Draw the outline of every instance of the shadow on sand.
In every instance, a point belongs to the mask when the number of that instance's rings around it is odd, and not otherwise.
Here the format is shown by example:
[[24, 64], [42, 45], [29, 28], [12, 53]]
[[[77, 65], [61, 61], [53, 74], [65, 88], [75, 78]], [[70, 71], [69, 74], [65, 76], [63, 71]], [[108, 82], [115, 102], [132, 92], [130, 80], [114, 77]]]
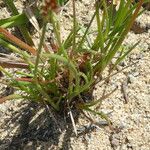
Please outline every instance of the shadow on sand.
[[[63, 115], [59, 115], [55, 116], [55, 119], [57, 119], [57, 124], [56, 122], [52, 116], [49, 112], [47, 108], [38, 104], [31, 102], [29, 102], [25, 107], [18, 111], [12, 113], [11, 119], [10, 119], [6, 121], [4, 126], [7, 126], [10, 131], [10, 126], [13, 125], [13, 129], [18, 125], [19, 129], [16, 133], [12, 134], [12, 133], [8, 131], [8, 135], [3, 139], [0, 142], [0, 150], [30, 150], [36, 150], [37, 148], [41, 150], [55, 149], [57, 150], [61, 149], [62, 150], [67, 150], [71, 149], [70, 140], [70, 136], [74, 136], [72, 124], [69, 117], [65, 119], [64, 119]], [[62, 148], [59, 147], [59, 143], [60, 137], [64, 132], [63, 138], [61, 142]], [[74, 113], [72, 113], [76, 115], [74, 117], [77, 122], [79, 115], [79, 114]]]

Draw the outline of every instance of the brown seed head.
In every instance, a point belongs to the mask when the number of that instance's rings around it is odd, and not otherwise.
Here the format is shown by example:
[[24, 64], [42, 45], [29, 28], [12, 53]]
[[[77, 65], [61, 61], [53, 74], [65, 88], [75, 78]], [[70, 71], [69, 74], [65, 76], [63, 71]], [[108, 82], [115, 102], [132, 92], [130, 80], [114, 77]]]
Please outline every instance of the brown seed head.
[[59, 7], [57, 3], [57, 0], [43, 0], [43, 4], [41, 8], [43, 16], [47, 16], [47, 15], [50, 9], [51, 10], [55, 12], [58, 12]]

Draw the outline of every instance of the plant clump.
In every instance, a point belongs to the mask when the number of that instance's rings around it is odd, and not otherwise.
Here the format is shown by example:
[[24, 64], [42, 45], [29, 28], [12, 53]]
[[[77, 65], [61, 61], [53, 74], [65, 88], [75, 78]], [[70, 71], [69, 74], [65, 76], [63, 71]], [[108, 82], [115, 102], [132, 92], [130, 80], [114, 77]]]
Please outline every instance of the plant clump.
[[[3, 81], [3, 84], [8, 84], [17, 90], [23, 91], [19, 95], [14, 94], [1, 98], [0, 102], [4, 102], [5, 100], [21, 98], [46, 104], [58, 111], [65, 109], [71, 109], [73, 106], [79, 110], [84, 110], [99, 115], [104, 119], [108, 120], [104, 113], [95, 111], [92, 107], [102, 102], [102, 100], [111, 95], [115, 90], [108, 94], [103, 96], [98, 100], [93, 100], [85, 101], [83, 97], [88, 93], [92, 94], [94, 88], [97, 83], [102, 81], [106, 81], [113, 75], [113, 71], [120, 62], [132, 51], [139, 41], [134, 45], [128, 49], [122, 44], [126, 36], [138, 15], [142, 13], [141, 7], [144, 1], [140, 0], [136, 3], [129, 0], [121, 0], [115, 4], [117, 8], [112, 1], [98, 0], [95, 3], [95, 9], [90, 21], [82, 34], [78, 34], [84, 27], [78, 23], [76, 15], [76, 4], [75, 0], [72, 0], [73, 5], [72, 29], [66, 38], [62, 39], [60, 28], [60, 22], [57, 16], [62, 5], [67, 1], [45, 0], [41, 7], [36, 6], [36, 12], [28, 11], [28, 15], [24, 13], [19, 14], [15, 5], [14, 5], [12, 0], [4, 0], [12, 12], [13, 16], [9, 18], [0, 20], [0, 44], [10, 50], [17, 55], [13, 60], [9, 60], [6, 55], [0, 58], [0, 71], [4, 73], [8, 78], [7, 83]], [[42, 18], [42, 26], [41, 30], [39, 29], [40, 40], [38, 46], [34, 44], [32, 37], [25, 23], [30, 22], [35, 27], [37, 27], [36, 23], [38, 23], [38, 18]], [[14, 27], [12, 26], [18, 27], [24, 37], [24, 41], [22, 41], [7, 31], [6, 28]], [[47, 31], [47, 25], [50, 23], [53, 29], [53, 37], [50, 44], [50, 48], [47, 47], [47, 43], [45, 41], [45, 35]], [[91, 34], [91, 26], [94, 20], [96, 21], [97, 27], [93, 36], [94, 40], [89, 42], [88, 38]], [[109, 66], [109, 74], [107, 78], [103, 78], [103, 72]], [[13, 74], [5, 68], [19, 68]], [[115, 56], [115, 61], [111, 61]]]

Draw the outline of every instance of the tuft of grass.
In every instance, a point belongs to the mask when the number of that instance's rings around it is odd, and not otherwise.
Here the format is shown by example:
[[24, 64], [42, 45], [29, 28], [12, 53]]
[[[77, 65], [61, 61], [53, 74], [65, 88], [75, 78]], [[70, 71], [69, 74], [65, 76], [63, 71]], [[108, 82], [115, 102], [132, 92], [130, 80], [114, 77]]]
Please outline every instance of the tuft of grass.
[[[73, 5], [73, 16], [72, 21], [73, 27], [66, 39], [62, 39], [59, 20], [57, 16], [59, 8], [59, 5], [66, 1], [59, 1], [59, 3], [55, 0], [49, 2], [45, 0], [45, 5], [37, 9], [41, 12], [41, 18], [43, 18], [43, 24], [42, 31], [40, 33], [40, 41], [37, 49], [33, 48], [32, 42], [25, 43], [7, 31], [4, 27], [9, 27], [12, 25], [16, 25], [26, 32], [29, 32], [25, 26], [25, 21], [30, 22], [29, 18], [24, 15], [26, 14], [19, 14], [12, 2], [7, 0], [6, 2], [9, 6], [14, 14], [11, 18], [0, 20], [0, 44], [16, 53], [18, 57], [14, 61], [0, 62], [0, 70], [9, 78], [9, 85], [18, 90], [22, 91], [20, 95], [12, 95], [8, 97], [0, 99], [0, 103], [7, 99], [16, 98], [20, 98], [32, 100], [36, 102], [46, 103], [57, 111], [74, 107], [80, 110], [84, 110], [100, 116], [110, 122], [106, 115], [102, 112], [98, 112], [92, 108], [94, 106], [100, 104], [103, 100], [112, 94], [116, 89], [110, 93], [104, 95], [98, 100], [91, 99], [90, 101], [86, 102], [83, 97], [86, 93], [93, 93], [93, 87], [99, 82], [107, 79], [111, 76], [113, 71], [116, 67], [134, 48], [138, 43], [138, 42], [126, 51], [122, 44], [125, 38], [137, 16], [141, 13], [141, 7], [144, 1], [145, 0], [141, 0], [137, 3], [132, 3], [131, 0], [121, 0], [116, 9], [113, 3], [108, 4], [106, 0], [96, 1], [95, 4], [95, 10], [87, 27], [84, 27], [78, 23], [76, 13], [76, 4], [75, 0], [72, 1]], [[51, 44], [51, 49], [46, 48], [45, 35], [47, 31], [47, 25], [49, 22], [53, 28], [53, 38]], [[94, 40], [89, 42], [89, 36], [91, 36], [92, 24], [94, 20], [96, 20], [97, 26], [94, 36]], [[109, 76], [108, 78], [103, 79], [103, 71], [111, 65]], [[15, 68], [21, 68], [13, 74], [4, 68]], [[25, 41], [27, 41], [28, 37], [24, 35]], [[115, 62], [111, 62], [115, 56]], [[115, 55], [119, 53], [119, 57]], [[80, 34], [81, 30], [83, 34]]]

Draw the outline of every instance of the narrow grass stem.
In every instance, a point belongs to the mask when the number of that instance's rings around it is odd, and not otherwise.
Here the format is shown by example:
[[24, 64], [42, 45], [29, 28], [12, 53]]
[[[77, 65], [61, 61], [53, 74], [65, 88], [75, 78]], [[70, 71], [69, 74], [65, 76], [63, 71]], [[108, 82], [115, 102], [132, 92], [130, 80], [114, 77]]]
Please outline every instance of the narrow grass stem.
[[81, 51], [80, 50], [85, 40], [87, 34], [93, 22], [96, 15], [96, 11], [95, 11], [88, 25], [88, 26], [85, 31], [84, 34], [81, 39], [79, 45], [78, 43], [77, 51]]
[[53, 26], [54, 33], [56, 37], [58, 45], [59, 45], [60, 52], [57, 53], [63, 53], [63, 54], [67, 59], [68, 57], [67, 53], [64, 48], [61, 40], [60, 31], [59, 22], [57, 21], [55, 21], [55, 17], [53, 13], [52, 11], [50, 14], [51, 18], [51, 22]]
[[42, 33], [40, 40], [40, 41], [39, 45], [36, 59], [34, 73], [34, 77], [36, 81], [37, 79], [38, 65], [40, 60], [40, 56], [42, 49], [43, 44], [46, 31], [46, 28], [47, 24], [46, 22], [43, 26]]
[[95, 42], [97, 42], [93, 44], [95, 44], [98, 45], [96, 44], [100, 45], [101, 51], [103, 54], [104, 44], [104, 40], [102, 30], [102, 22], [100, 18], [99, 7], [99, 2], [96, 2], [96, 18], [97, 22], [98, 34]]
[[73, 33], [74, 31], [73, 38], [73, 46], [72, 51], [75, 51], [76, 49], [76, 31], [77, 33], [76, 28], [77, 30], [76, 25], [76, 11], [75, 4], [75, 0], [73, 0]]
[[129, 23], [125, 29], [120, 36], [120, 37], [116, 43], [115, 47], [111, 50], [111, 52], [107, 55], [106, 60], [106, 65], [110, 62], [118, 49], [125, 38], [125, 37], [129, 31], [133, 24], [136, 18], [137, 17], [141, 7], [144, 1], [145, 0], [140, 0], [138, 3], [138, 4], [135, 11], [134, 12], [134, 13], [131, 18]]

